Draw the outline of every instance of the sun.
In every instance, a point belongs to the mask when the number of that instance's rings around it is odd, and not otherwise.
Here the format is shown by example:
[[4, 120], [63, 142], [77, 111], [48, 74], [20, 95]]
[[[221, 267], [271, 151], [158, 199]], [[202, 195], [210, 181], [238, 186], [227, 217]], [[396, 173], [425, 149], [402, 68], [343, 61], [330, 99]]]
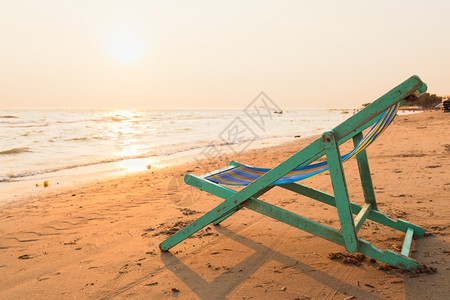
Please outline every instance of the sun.
[[110, 35], [108, 42], [108, 51], [111, 57], [118, 62], [124, 64], [130, 64], [134, 63], [139, 60], [142, 56], [144, 48], [144, 44], [142, 38], [137, 34], [131, 31], [124, 30], [120, 30], [115, 32]]

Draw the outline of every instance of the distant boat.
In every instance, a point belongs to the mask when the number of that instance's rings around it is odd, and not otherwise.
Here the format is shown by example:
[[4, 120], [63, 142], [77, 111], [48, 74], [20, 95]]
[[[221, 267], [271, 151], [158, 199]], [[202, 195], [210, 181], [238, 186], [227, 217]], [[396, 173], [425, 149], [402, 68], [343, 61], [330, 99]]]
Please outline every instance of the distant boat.
[[283, 114], [283, 111], [281, 110], [277, 110], [272, 113], [276, 114]]
[[341, 114], [347, 114], [350, 112], [346, 110], [343, 110], [342, 112], [341, 110]]

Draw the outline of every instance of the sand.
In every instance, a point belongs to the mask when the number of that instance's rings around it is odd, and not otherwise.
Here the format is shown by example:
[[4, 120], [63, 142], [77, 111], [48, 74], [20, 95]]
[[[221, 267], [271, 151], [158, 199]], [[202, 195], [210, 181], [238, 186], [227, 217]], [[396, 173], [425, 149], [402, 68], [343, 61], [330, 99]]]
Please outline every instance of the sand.
[[[218, 226], [210, 226], [165, 253], [160, 252], [157, 245], [175, 230], [187, 224], [219, 203], [220, 199], [183, 184], [183, 175], [187, 172], [198, 174], [227, 165], [227, 159], [233, 159], [257, 166], [274, 166], [308, 143], [310, 139], [297, 139], [281, 147], [252, 150], [213, 161], [205, 161], [152, 170], [104, 181], [97, 181], [64, 189], [40, 188], [34, 195], [2, 205], [0, 211], [0, 299], [38, 298], [43, 299], [109, 299], [113, 298], [152, 299], [178, 298], [185, 299], [445, 299], [450, 292], [450, 202], [450, 115], [439, 112], [424, 112], [416, 115], [400, 116], [382, 137], [367, 150], [380, 211], [394, 218], [401, 218], [426, 228], [427, 236], [414, 240], [412, 257], [437, 271], [433, 274], [408, 272], [386, 268], [383, 264], [366, 259], [355, 264], [329, 258], [330, 253], [346, 253], [343, 247], [248, 210], [242, 210]], [[279, 189], [273, 189], [261, 198], [269, 202], [339, 229], [336, 209]], [[360, 231], [361, 237], [384, 249], [398, 249], [402, 244], [404, 234], [369, 222]], [[357, 203], [363, 203], [355, 160], [345, 165], [351, 200]], [[307, 185], [332, 193], [329, 176], [324, 174], [303, 182]]]

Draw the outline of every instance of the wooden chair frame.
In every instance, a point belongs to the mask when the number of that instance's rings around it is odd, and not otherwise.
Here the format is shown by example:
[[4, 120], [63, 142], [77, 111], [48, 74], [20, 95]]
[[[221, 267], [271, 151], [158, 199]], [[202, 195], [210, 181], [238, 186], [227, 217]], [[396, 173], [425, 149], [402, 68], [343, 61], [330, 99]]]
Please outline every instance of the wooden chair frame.
[[[185, 177], [185, 183], [224, 199], [224, 201], [202, 216], [161, 243], [159, 248], [163, 251], [167, 251], [193, 234], [211, 223], [218, 224], [238, 211], [242, 208], [247, 208], [277, 220], [344, 246], [348, 252], [359, 252], [369, 257], [402, 269], [411, 269], [419, 267], [419, 263], [410, 257], [410, 253], [413, 236], [423, 236], [425, 232], [423, 228], [400, 219], [394, 220], [378, 211], [366, 151], [362, 151], [356, 156], [365, 202], [363, 206], [350, 202], [339, 147], [343, 143], [351, 139], [356, 146], [363, 137], [362, 132], [376, 121], [376, 117], [398, 102], [402, 105], [406, 103], [404, 99], [410, 97], [417, 91], [422, 94], [427, 88], [426, 84], [416, 75], [408, 79], [330, 131], [325, 132], [322, 136], [244, 188], [240, 192], [204, 179], [209, 176], [232, 169], [241, 164], [232, 161], [228, 167], [199, 176], [188, 173]], [[332, 206], [336, 207], [342, 230], [337, 230], [331, 227], [291, 212], [258, 199], [258, 197], [275, 187], [283, 188]], [[299, 166], [306, 166], [314, 161], [326, 154], [334, 195], [317, 190], [298, 183], [289, 183], [277, 185], [272, 184]], [[400, 253], [390, 250], [383, 251], [357, 236], [358, 231], [367, 219], [406, 233], [402, 249]]]

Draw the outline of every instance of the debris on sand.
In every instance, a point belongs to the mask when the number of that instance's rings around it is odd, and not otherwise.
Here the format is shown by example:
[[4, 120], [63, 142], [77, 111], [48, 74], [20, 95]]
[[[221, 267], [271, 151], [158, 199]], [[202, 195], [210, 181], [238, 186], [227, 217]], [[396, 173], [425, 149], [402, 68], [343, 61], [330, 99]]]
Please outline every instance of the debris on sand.
[[193, 210], [192, 210], [188, 208], [179, 208], [179, 209], [182, 213], [184, 215], [192, 215], [197, 214], [200, 212]]
[[410, 277], [416, 277], [420, 275], [418, 274], [435, 274], [438, 270], [434, 267], [429, 267], [424, 264], [421, 264], [418, 268], [409, 270], [399, 269], [394, 266], [389, 265], [387, 264], [383, 264], [378, 267], [378, 270], [383, 270], [385, 271], [394, 270], [399, 273], [402, 273], [409, 274]]
[[357, 266], [360, 266], [362, 261], [364, 261], [366, 257], [365, 255], [359, 253], [353, 254], [348, 254], [340, 252], [332, 252], [328, 254], [328, 258], [331, 260], [339, 260], [346, 264], [353, 264]]
[[[191, 223], [193, 221], [178, 221], [167, 229], [164, 229], [152, 235], [153, 237], [161, 235], [166, 235], [170, 236], [174, 234], [178, 231]], [[157, 229], [162, 228], [164, 224], [157, 228]]]

